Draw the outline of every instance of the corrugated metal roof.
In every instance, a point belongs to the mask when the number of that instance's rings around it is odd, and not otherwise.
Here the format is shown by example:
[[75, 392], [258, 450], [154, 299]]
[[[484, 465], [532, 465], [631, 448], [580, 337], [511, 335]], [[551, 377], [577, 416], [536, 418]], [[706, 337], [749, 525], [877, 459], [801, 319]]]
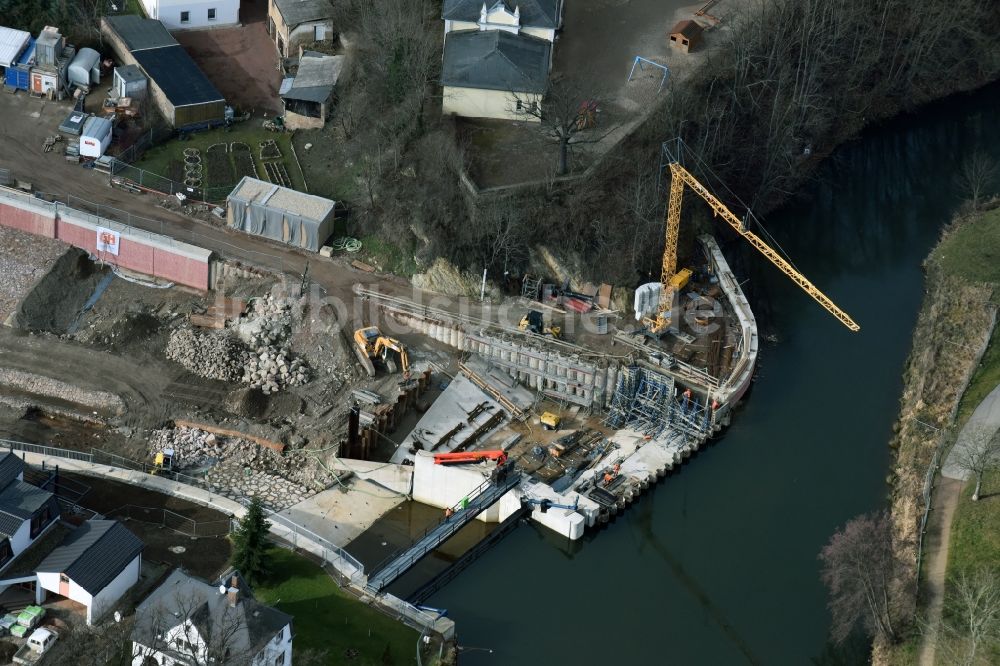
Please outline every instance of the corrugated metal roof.
[[81, 136], [99, 139], [99, 140], [110, 134], [113, 128], [113, 124], [110, 119], [93, 116], [86, 120], [84, 124]]
[[37, 572], [54, 573], [63, 573], [89, 593], [95, 595], [116, 577], [144, 548], [144, 543], [122, 524], [114, 520], [90, 520], [77, 528], [37, 568]]
[[139, 65], [160, 89], [174, 107], [188, 106], [223, 101], [224, 97], [209, 80], [184, 49], [179, 45], [135, 51], [133, 55]]
[[494, 30], [488, 31], [470, 30], [447, 33], [444, 49], [441, 83], [446, 86], [519, 92], [544, 93], [547, 86], [551, 44], [547, 41], [526, 35]]
[[28, 32], [5, 27], [0, 27], [0, 67], [5, 68], [16, 62], [18, 57], [29, 43], [31, 36]]
[[285, 98], [323, 103], [329, 100], [343, 67], [344, 56], [317, 55], [308, 57], [304, 56], [300, 59], [298, 70], [288, 90], [279, 94]]
[[272, 209], [288, 212], [304, 218], [322, 222], [333, 211], [336, 205], [334, 201], [317, 196], [282, 187], [253, 178], [245, 176], [229, 196], [230, 199], [248, 203], [256, 203]]
[[503, 4], [508, 13], [513, 13], [516, 7], [519, 11], [520, 23], [522, 27], [538, 27], [554, 29], [558, 27], [559, 15], [559, 0], [515, 0], [509, 3], [501, 0], [444, 0], [442, 10], [442, 19], [479, 23], [481, 9], [485, 5], [488, 12], [499, 4]]
[[120, 37], [130, 51], [136, 51], [153, 48], [178, 45], [178, 43], [170, 34], [160, 21], [148, 19], [133, 15], [124, 15], [120, 16], [112, 16], [105, 19], [111, 27]]

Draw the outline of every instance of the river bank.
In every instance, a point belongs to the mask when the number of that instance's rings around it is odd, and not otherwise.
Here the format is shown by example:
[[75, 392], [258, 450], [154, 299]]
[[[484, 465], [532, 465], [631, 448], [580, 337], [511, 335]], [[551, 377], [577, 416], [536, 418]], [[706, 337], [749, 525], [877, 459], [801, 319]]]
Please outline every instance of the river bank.
[[940, 240], [925, 262], [925, 295], [913, 336], [912, 347], [903, 376], [904, 383], [899, 412], [890, 446], [894, 454], [889, 476], [895, 547], [902, 558], [912, 564], [913, 577], [897, 588], [896, 604], [910, 625], [902, 644], [893, 646], [878, 643], [873, 647], [875, 664], [897, 664], [912, 663], [919, 638], [919, 627], [929, 605], [939, 604], [943, 586], [921, 574], [921, 538], [936, 473], [948, 445], [953, 441], [955, 426], [960, 426], [959, 409], [993, 337], [997, 313], [996, 284], [984, 281], [988, 276], [975, 273], [976, 256], [989, 257], [990, 245], [978, 245], [974, 226], [984, 218], [982, 212], [961, 214], [943, 232]]

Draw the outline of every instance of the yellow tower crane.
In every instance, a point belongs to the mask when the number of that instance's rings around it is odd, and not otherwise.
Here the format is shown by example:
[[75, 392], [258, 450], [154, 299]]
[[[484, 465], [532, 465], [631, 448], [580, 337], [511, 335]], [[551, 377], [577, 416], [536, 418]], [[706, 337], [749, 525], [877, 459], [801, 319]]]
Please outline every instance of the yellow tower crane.
[[685, 184], [709, 204], [715, 215], [721, 216], [730, 226], [822, 306], [850, 330], [856, 332], [860, 330], [860, 326], [847, 314], [757, 235], [747, 229], [741, 220], [736, 216], [686, 169], [675, 160], [669, 163], [671, 174], [671, 183], [666, 216], [666, 241], [663, 255], [661, 276], [662, 292], [656, 316], [643, 320], [650, 332], [659, 335], [665, 332], [671, 323], [671, 309], [674, 291], [684, 285], [691, 273], [686, 269], [676, 272], [678, 237], [682, 202]]

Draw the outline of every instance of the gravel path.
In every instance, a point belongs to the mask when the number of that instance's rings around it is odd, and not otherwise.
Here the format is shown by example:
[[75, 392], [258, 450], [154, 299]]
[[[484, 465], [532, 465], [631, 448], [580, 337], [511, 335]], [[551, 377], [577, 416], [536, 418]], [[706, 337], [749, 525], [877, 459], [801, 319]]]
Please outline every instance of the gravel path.
[[6, 227], [0, 226], [0, 274], [0, 322], [5, 321], [9, 315], [15, 311], [19, 302], [29, 293], [34, 286], [51, 268], [55, 261], [71, 247], [67, 244], [53, 239], [49, 239]]

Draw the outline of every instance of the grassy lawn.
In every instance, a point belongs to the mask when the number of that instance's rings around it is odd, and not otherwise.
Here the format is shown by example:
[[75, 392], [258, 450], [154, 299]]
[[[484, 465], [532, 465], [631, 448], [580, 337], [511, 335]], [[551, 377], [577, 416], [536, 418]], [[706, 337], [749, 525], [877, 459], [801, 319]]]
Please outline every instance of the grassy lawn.
[[976, 370], [964, 395], [961, 400], [957, 416], [956, 423], [964, 423], [981, 402], [996, 386], [1000, 385], [1000, 324], [994, 330], [988, 346], [979, 366]]
[[992, 471], [984, 477], [982, 496], [978, 502], [972, 502], [971, 496], [975, 486], [974, 480], [970, 479], [964, 490], [953, 520], [949, 555], [948, 570], [949, 576], [963, 570], [970, 571], [980, 566], [1000, 567], [1000, 471]]
[[942, 240], [932, 255], [932, 260], [939, 263], [944, 270], [954, 275], [976, 282], [985, 282], [1000, 283], [1000, 207], [979, 215], [973, 220], [965, 223]]
[[[191, 134], [184, 140], [175, 139], [147, 151], [142, 158], [135, 166], [173, 180], [181, 180], [183, 172], [183, 151], [187, 148], [196, 148], [201, 152], [202, 164], [206, 164], [206, 152], [211, 145], [222, 143], [243, 143], [249, 145], [259, 179], [267, 180], [263, 164], [260, 158], [260, 143], [269, 140], [276, 140], [282, 155], [282, 161], [295, 189], [304, 191], [304, 182], [302, 174], [296, 165], [291, 149], [291, 135], [287, 133], [272, 133], [261, 128], [261, 119], [251, 119], [227, 129], [223, 128]], [[218, 187], [230, 187], [236, 183], [212, 183], [211, 174], [206, 174], [209, 180], [203, 184], [214, 191]]]
[[406, 251], [395, 244], [375, 235], [361, 237], [362, 249], [359, 254], [362, 260], [375, 265], [380, 270], [406, 277], [410, 277], [416, 273], [418, 268], [412, 253]]
[[[295, 660], [304, 649], [325, 650], [330, 666], [348, 663], [359, 666], [409, 665], [415, 662], [415, 650], [418, 632], [382, 614], [343, 592], [322, 569], [304, 557], [280, 548], [271, 550], [271, 581], [254, 589], [259, 600], [294, 616]], [[352, 649], [359, 651], [355, 659], [346, 658], [345, 653]]]

